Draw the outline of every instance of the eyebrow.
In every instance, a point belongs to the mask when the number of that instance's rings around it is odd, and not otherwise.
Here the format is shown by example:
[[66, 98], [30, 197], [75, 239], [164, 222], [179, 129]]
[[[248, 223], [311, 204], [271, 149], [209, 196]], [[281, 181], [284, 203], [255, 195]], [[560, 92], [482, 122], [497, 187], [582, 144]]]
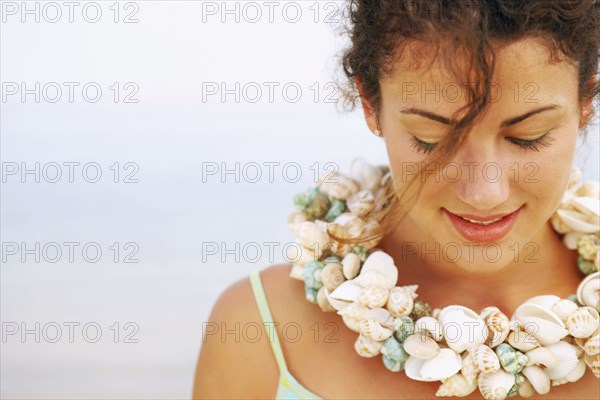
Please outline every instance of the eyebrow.
[[[528, 118], [536, 114], [547, 111], [552, 110], [561, 109], [562, 107], [556, 104], [553, 104], [545, 106], [530, 111], [524, 114], [504, 120], [500, 125], [501, 128], [505, 128], [519, 123]], [[424, 110], [412, 107], [400, 110], [401, 114], [415, 114], [429, 119], [446, 125], [450, 125], [454, 121], [440, 115]]]

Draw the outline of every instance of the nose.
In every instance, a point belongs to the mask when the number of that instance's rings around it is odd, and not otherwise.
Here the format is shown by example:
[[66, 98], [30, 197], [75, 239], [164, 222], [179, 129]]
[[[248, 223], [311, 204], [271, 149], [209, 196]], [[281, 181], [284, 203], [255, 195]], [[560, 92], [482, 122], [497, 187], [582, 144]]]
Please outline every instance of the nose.
[[456, 161], [460, 167], [462, 173], [460, 179], [454, 184], [457, 196], [464, 204], [475, 210], [482, 212], [486, 212], [509, 211], [503, 209], [502, 205], [509, 199], [510, 193], [510, 180], [508, 172], [503, 166], [499, 157], [495, 156], [493, 148], [482, 148], [482, 146], [471, 146], [467, 144], [468, 148], [459, 153]]

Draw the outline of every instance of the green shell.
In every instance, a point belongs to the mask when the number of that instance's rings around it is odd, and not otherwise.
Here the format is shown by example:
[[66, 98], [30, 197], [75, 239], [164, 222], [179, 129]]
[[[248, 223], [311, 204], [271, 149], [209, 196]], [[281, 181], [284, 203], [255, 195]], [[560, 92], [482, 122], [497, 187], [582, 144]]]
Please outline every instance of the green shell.
[[578, 258], [577, 262], [579, 270], [585, 275], [589, 275], [597, 271], [593, 261], [588, 260], [579, 255]]
[[306, 298], [309, 302], [317, 304], [317, 296], [318, 290], [311, 287], [305, 285], [305, 292]]
[[415, 301], [414, 304], [412, 311], [410, 315], [410, 318], [416, 321], [417, 320], [422, 317], [427, 316], [431, 316], [432, 312], [430, 307], [427, 302], [421, 301]]
[[362, 263], [363, 262], [364, 262], [368, 256], [368, 249], [362, 246], [355, 246], [354, 248], [353, 246], [352, 252], [358, 255]]
[[400, 343], [392, 336], [384, 341], [381, 349], [381, 353], [385, 356], [392, 360], [403, 363], [408, 359], [409, 355], [404, 349], [401, 343]]
[[346, 205], [344, 201], [337, 199], [333, 198], [331, 201], [330, 206], [326, 213], [324, 218], [327, 222], [331, 222], [346, 210]]
[[528, 357], [508, 344], [503, 343], [494, 348], [499, 360], [502, 367], [505, 371], [514, 375], [520, 372], [524, 368], [528, 361]]
[[577, 296], [576, 294], [572, 294], [568, 296], [567, 295], [567, 299], [572, 301], [577, 305], [580, 307], [581, 306], [578, 301]]
[[410, 317], [406, 316], [401, 316], [400, 319], [403, 323], [395, 330], [394, 335], [395, 339], [402, 343], [406, 340], [407, 337], [414, 333], [414, 322]]
[[294, 203], [298, 209], [300, 211], [310, 220], [321, 219], [326, 214], [330, 207], [330, 201], [327, 195], [323, 193], [316, 187], [314, 187], [302, 193], [295, 195], [293, 199]]
[[318, 290], [323, 286], [323, 282], [320, 279], [320, 274], [318, 270], [322, 270], [324, 266], [323, 262], [317, 261], [310, 261], [304, 265], [303, 270], [303, 279], [306, 286]]
[[523, 383], [524, 383], [525, 379], [521, 374], [517, 374], [516, 376], [515, 374], [515, 383], [509, 391], [507, 395], [507, 397], [512, 397], [518, 394], [518, 391]]
[[598, 251], [598, 245], [599, 247], [598, 239], [593, 235], [583, 235], [578, 239], [577, 244], [578, 253], [585, 259], [590, 261], [594, 260]]
[[341, 261], [339, 257], [335, 256], [329, 256], [322, 260], [322, 261], [325, 265], [330, 264], [341, 264]]
[[398, 372], [403, 370], [405, 366], [405, 361], [397, 361], [388, 357], [384, 355], [383, 357], [382, 355], [383, 363], [386, 368], [393, 372]]

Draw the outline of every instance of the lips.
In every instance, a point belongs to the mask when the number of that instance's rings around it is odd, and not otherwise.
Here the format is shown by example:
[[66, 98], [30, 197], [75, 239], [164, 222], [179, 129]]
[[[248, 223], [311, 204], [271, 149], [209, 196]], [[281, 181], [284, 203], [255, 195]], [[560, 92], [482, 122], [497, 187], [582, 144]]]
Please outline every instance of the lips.
[[479, 216], [467, 214], [455, 214], [443, 208], [443, 210], [458, 233], [466, 239], [475, 242], [482, 243], [498, 241], [507, 235], [511, 230], [522, 207], [509, 214], [498, 214], [486, 216]]

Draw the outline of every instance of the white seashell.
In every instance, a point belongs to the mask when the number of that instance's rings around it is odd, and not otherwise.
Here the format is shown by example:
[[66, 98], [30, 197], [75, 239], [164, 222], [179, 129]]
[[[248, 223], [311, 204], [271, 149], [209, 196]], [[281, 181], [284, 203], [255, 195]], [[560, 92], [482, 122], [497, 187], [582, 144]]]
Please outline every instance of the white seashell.
[[555, 355], [558, 364], [553, 368], [547, 368], [545, 372], [549, 378], [553, 380], [565, 378], [577, 365], [578, 360], [576, 347], [564, 341], [560, 341], [560, 342], [544, 347]]
[[359, 276], [368, 271], [376, 271], [380, 273], [391, 281], [392, 281], [392, 288], [396, 285], [398, 278], [398, 270], [394, 263], [393, 258], [387, 254], [382, 251], [375, 251], [368, 256], [363, 265]]
[[324, 286], [323, 286], [318, 290], [317, 295], [317, 303], [323, 312], [333, 312], [337, 310], [330, 304], [327, 296], [328, 292], [328, 289]]
[[573, 250], [577, 249], [577, 241], [578, 241], [580, 237], [584, 235], [584, 233], [578, 232], [568, 231], [563, 237], [563, 243], [568, 249]]
[[306, 217], [302, 212], [298, 211], [294, 211], [289, 215], [288, 220], [288, 226], [294, 235], [294, 236], [298, 236], [298, 234], [301, 223], [307, 221]]
[[370, 358], [377, 356], [380, 352], [382, 346], [382, 342], [375, 341], [360, 334], [356, 341], [354, 346], [357, 353], [362, 357]]
[[355, 158], [351, 163], [350, 169], [351, 175], [354, 179], [360, 183], [361, 187], [371, 190], [378, 188], [383, 175], [383, 171], [376, 166], [372, 165], [365, 160], [361, 158]]
[[518, 391], [519, 395], [522, 397], [531, 397], [535, 392], [535, 391], [529, 380], [525, 378], [525, 379]]
[[333, 307], [340, 310], [356, 300], [363, 290], [362, 287], [352, 281], [345, 281], [332, 292], [329, 294], [328, 299]]
[[395, 325], [395, 320], [393, 316], [387, 310], [383, 308], [369, 309], [365, 307], [366, 311], [364, 315], [364, 319], [372, 319], [378, 322], [383, 326], [387, 328], [394, 329]]
[[446, 343], [450, 348], [458, 353], [462, 353], [465, 350], [475, 349], [485, 342], [490, 334], [484, 320], [479, 317], [474, 311], [466, 307], [455, 305], [445, 307], [441, 310], [438, 318], [445, 336]]
[[594, 218], [576, 211], [561, 209], [560, 208], [555, 212], [558, 216], [567, 227], [574, 231], [584, 233], [594, 233], [598, 232], [598, 225], [597, 221], [588, 221], [588, 219], [594, 219]]
[[313, 250], [303, 247], [302, 247], [300, 243], [297, 243], [297, 246], [288, 246], [286, 249], [286, 261], [302, 266], [309, 262], [319, 260]]
[[370, 308], [377, 308], [381, 307], [387, 303], [389, 290], [376, 286], [368, 286], [363, 288], [361, 293], [356, 299], [359, 303]]
[[478, 368], [482, 373], [491, 374], [499, 370], [500, 368], [500, 362], [495, 352], [489, 347], [483, 344], [473, 351], [473, 359]]
[[544, 347], [538, 347], [525, 353], [528, 358], [527, 366], [536, 365], [541, 365], [547, 368], [556, 368], [558, 361], [555, 355], [551, 351]]
[[373, 270], [363, 271], [353, 280], [357, 283], [363, 287], [372, 286], [376, 286], [388, 290], [393, 288], [395, 284], [389, 279], [384, 275], [377, 271]]
[[566, 322], [567, 317], [573, 312], [579, 308], [573, 301], [566, 299], [562, 299], [555, 303], [551, 310], [564, 322]]
[[367, 214], [374, 209], [375, 205], [375, 199], [371, 191], [367, 190], [361, 190], [350, 197], [346, 202], [347, 206], [351, 213], [359, 217], [361, 217]]
[[328, 264], [322, 269], [321, 276], [321, 280], [329, 292], [334, 290], [345, 281], [342, 270], [342, 266], [340, 264], [334, 263], [332, 264]]
[[351, 279], [355, 278], [358, 274], [360, 269], [360, 259], [358, 255], [354, 253], [349, 253], [342, 259], [342, 263], [343, 273], [346, 279]]
[[471, 384], [476, 381], [477, 376], [479, 375], [480, 371], [475, 362], [471, 353], [467, 352], [464, 352], [462, 358], [462, 364], [461, 373], [467, 380], [467, 382]]
[[430, 359], [434, 358], [440, 352], [440, 348], [438, 344], [430, 337], [420, 332], [411, 335], [407, 337], [403, 344], [404, 349], [408, 354], [412, 356], [423, 360]]
[[320, 176], [317, 185], [320, 190], [326, 193], [330, 196], [341, 200], [345, 200], [360, 189], [358, 182], [346, 175], [338, 171], [335, 171], [330, 173], [325, 173]]
[[386, 304], [386, 307], [394, 317], [404, 316], [408, 316], [412, 311], [414, 303], [414, 299], [417, 297], [416, 291], [418, 287], [417, 285], [409, 285], [411, 286], [395, 287], [390, 290], [388, 300]]
[[480, 314], [480, 316], [485, 322], [489, 330], [489, 335], [485, 343], [487, 345], [492, 348], [495, 347], [505, 341], [510, 332], [510, 322], [507, 316], [496, 307], [485, 307]]
[[595, 308], [596, 310], [600, 310], [600, 271], [588, 275], [578, 286], [577, 297], [579, 304]]
[[[597, 198], [580, 196], [576, 196], [571, 199], [570, 204], [576, 209], [582, 213], [587, 216], [593, 216], [597, 217], [600, 216], [600, 203]], [[600, 229], [597, 226], [597, 230]]]
[[474, 392], [478, 388], [477, 382], [473, 381], [469, 382], [462, 374], [458, 373], [442, 380], [442, 385], [438, 389], [435, 396], [442, 397], [462, 397], [467, 396]]
[[579, 359], [577, 365], [565, 378], [567, 381], [572, 383], [577, 381], [582, 378], [585, 373], [586, 369], [585, 359]]
[[486, 400], [502, 400], [507, 397], [508, 393], [515, 383], [515, 376], [504, 371], [501, 369], [496, 372], [488, 374], [484, 373], [480, 373], [478, 380], [478, 386], [481, 393]]
[[521, 325], [519, 328], [511, 332], [508, 336], [507, 340], [510, 345], [516, 349], [525, 352], [529, 351], [535, 348], [541, 346], [537, 339], [530, 333], [525, 331]]
[[598, 313], [594, 308], [588, 306], [579, 308], [571, 313], [567, 318], [566, 322], [566, 326], [572, 336], [576, 338], [586, 338], [591, 336], [598, 328], [600, 319]]
[[527, 302], [517, 308], [513, 316], [513, 320], [519, 321], [523, 326], [524, 330], [531, 333], [539, 342], [543, 346], [556, 343], [569, 334], [559, 317], [548, 308], [542, 306], [537, 303]]
[[449, 377], [457, 373], [461, 368], [461, 357], [452, 350], [447, 348], [442, 348], [435, 358], [424, 360], [411, 356], [409, 356], [405, 364], [405, 371], [407, 376], [413, 380], [424, 381], [438, 381]]
[[366, 307], [357, 303], [352, 303], [338, 311], [337, 314], [341, 315], [344, 323], [350, 329], [356, 332], [360, 332], [360, 323], [365, 317], [366, 313], [369, 309]]
[[425, 316], [418, 319], [415, 323], [415, 331], [423, 331], [429, 334], [435, 341], [439, 341], [443, 338], [443, 334], [441, 325], [438, 320], [434, 318], [429, 316]]
[[303, 268], [302, 266], [297, 264], [293, 264], [292, 268], [289, 275], [291, 278], [303, 281], [304, 280], [303, 275]]
[[586, 340], [583, 346], [583, 351], [584, 349], [585, 353], [591, 356], [596, 355], [600, 353], [600, 329], [597, 329], [593, 336]]
[[588, 181], [583, 183], [581, 187], [579, 187], [576, 191], [577, 196], [586, 197], [590, 197], [596, 199], [598, 199], [600, 195], [600, 186], [598, 182], [594, 181]]
[[311, 256], [313, 255], [318, 259], [322, 254], [324, 249], [328, 247], [331, 242], [331, 239], [327, 233], [327, 225], [322, 223], [319, 221], [314, 222], [310, 221], [306, 221], [301, 223], [298, 229], [297, 237], [301, 246], [308, 249], [312, 252]]
[[384, 340], [391, 336], [394, 331], [390, 329], [384, 327], [377, 321], [373, 319], [365, 319], [360, 322], [360, 334], [366, 337], [379, 342]]
[[586, 364], [592, 371], [596, 378], [600, 378], [600, 354], [592, 355], [585, 354], [584, 359]]
[[560, 297], [555, 295], [541, 295], [539, 296], [535, 296], [527, 300], [522, 304], [527, 304], [531, 303], [536, 304], [549, 310], [551, 310], [555, 303], [556, 304], [559, 300], [560, 302]]
[[533, 387], [536, 392], [540, 394], [547, 394], [550, 390], [550, 379], [543, 369], [537, 366], [526, 366], [521, 372], [527, 379]]

